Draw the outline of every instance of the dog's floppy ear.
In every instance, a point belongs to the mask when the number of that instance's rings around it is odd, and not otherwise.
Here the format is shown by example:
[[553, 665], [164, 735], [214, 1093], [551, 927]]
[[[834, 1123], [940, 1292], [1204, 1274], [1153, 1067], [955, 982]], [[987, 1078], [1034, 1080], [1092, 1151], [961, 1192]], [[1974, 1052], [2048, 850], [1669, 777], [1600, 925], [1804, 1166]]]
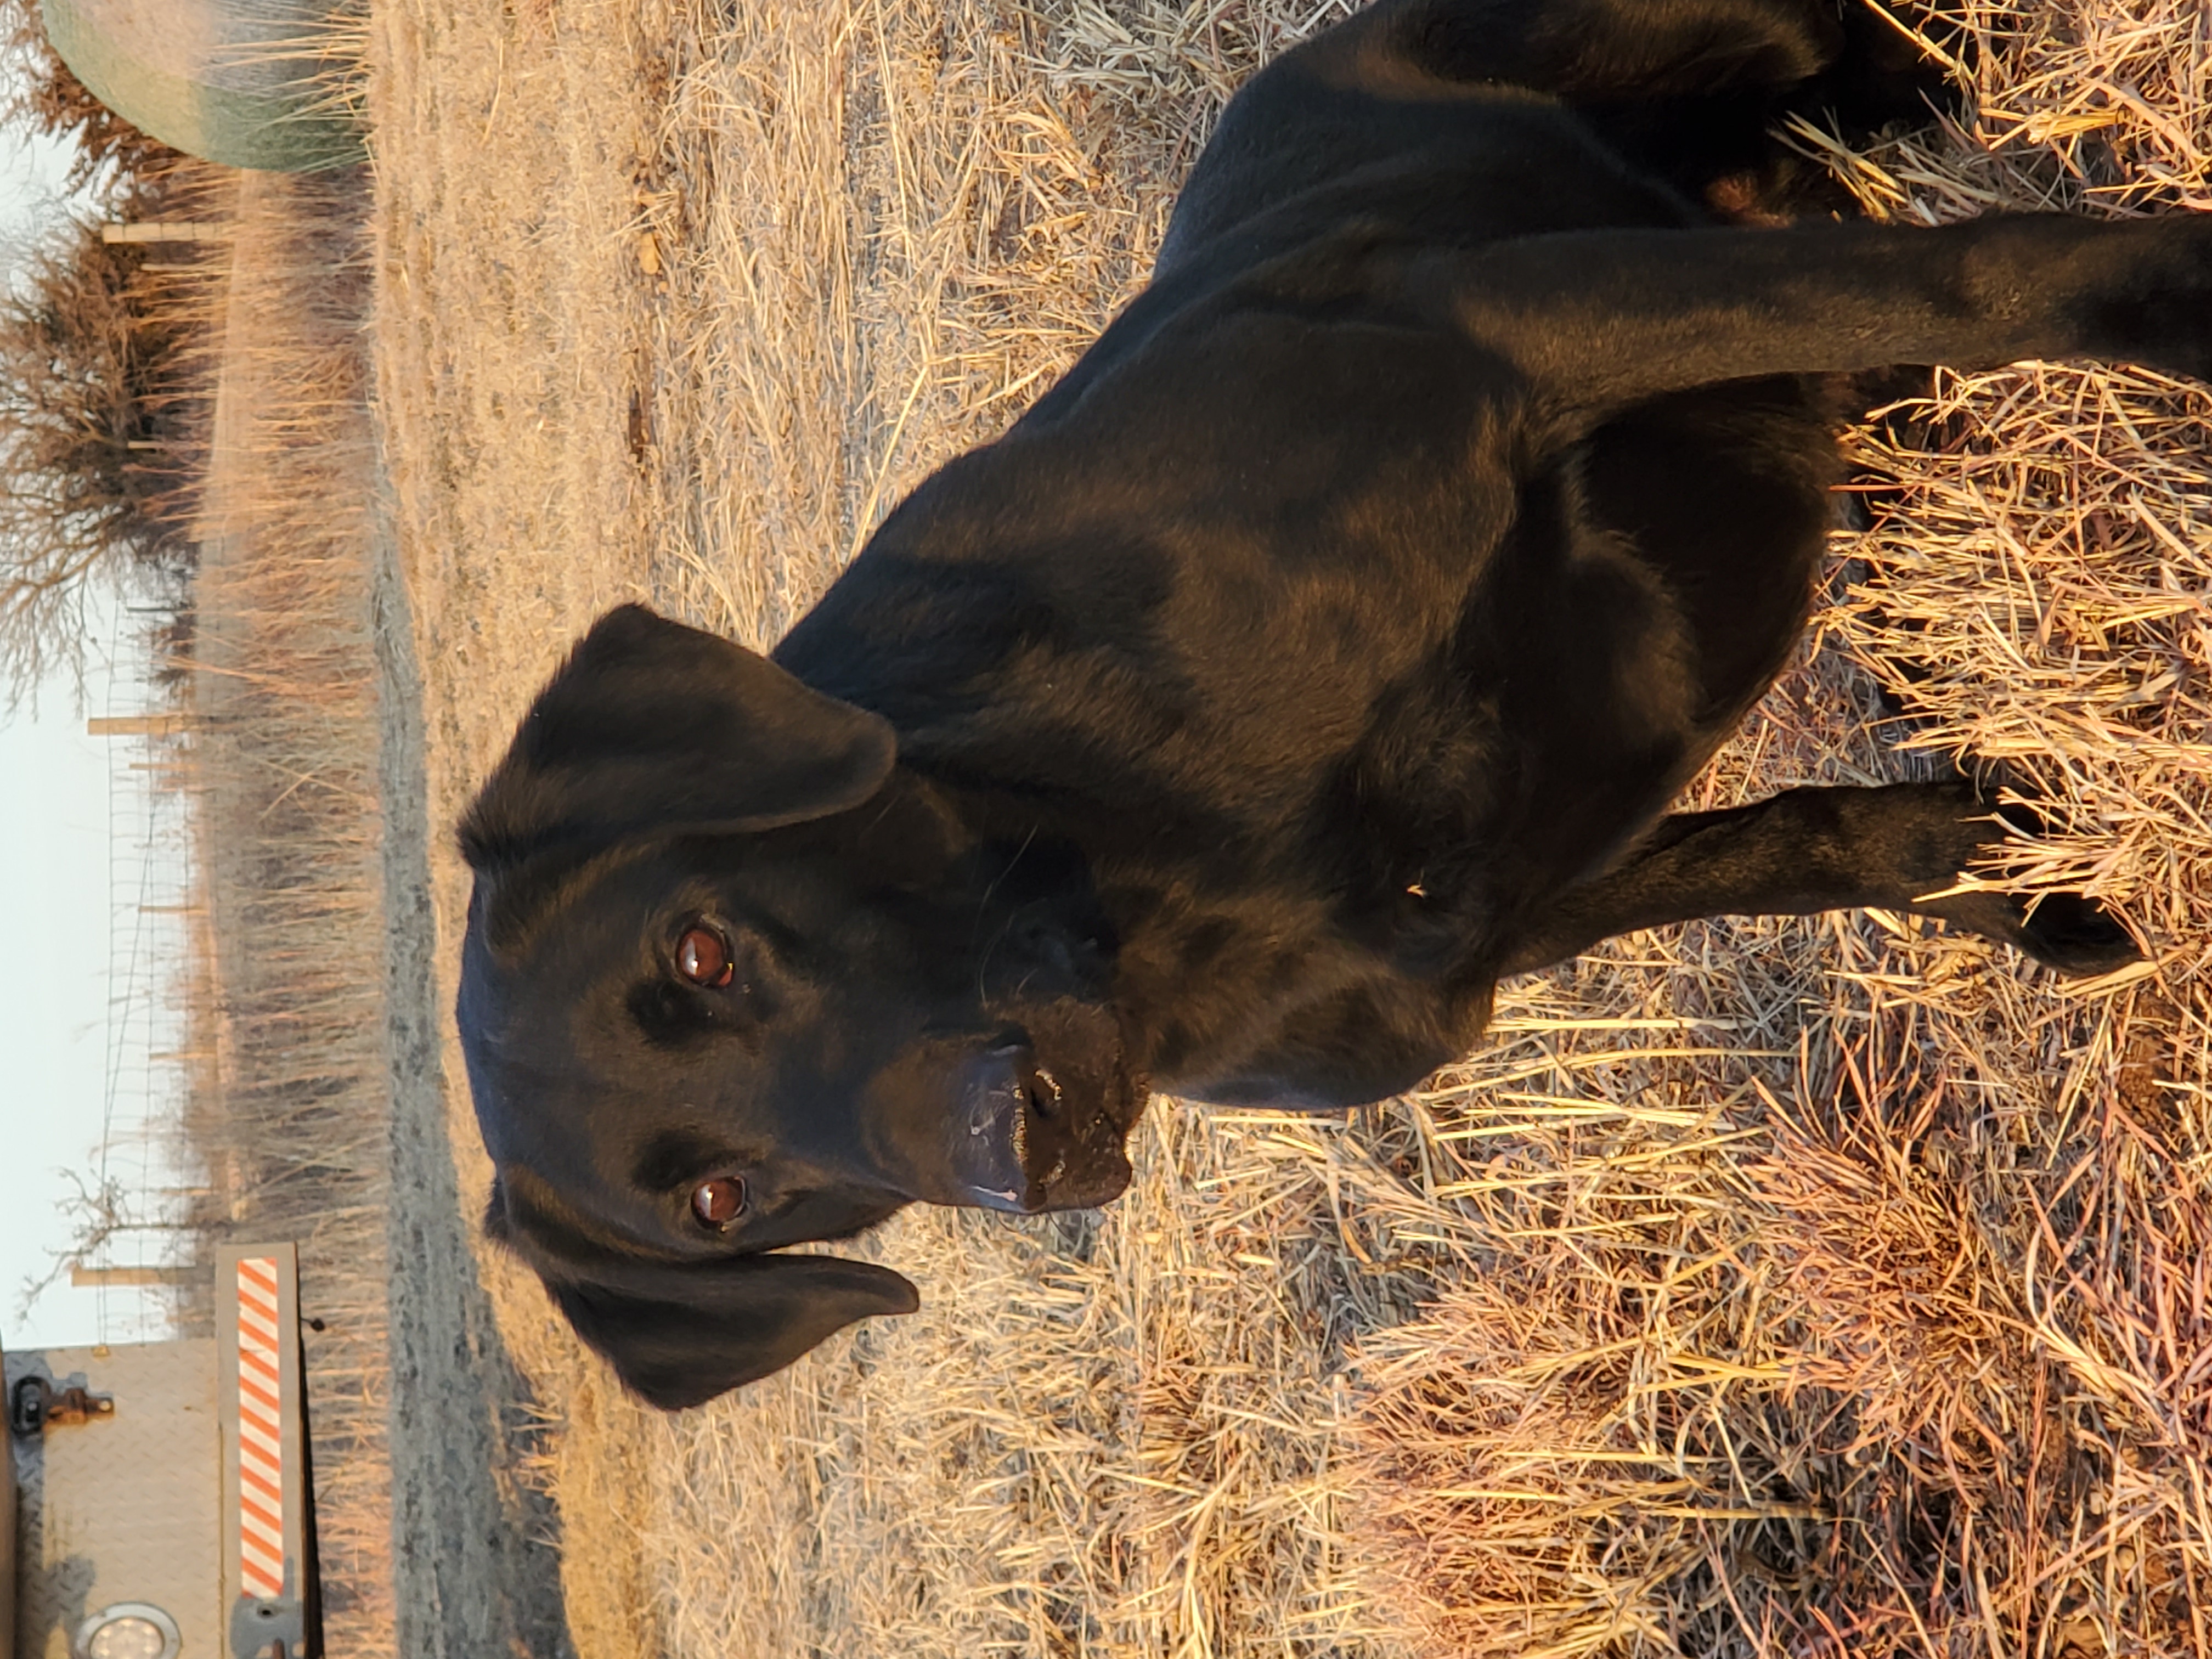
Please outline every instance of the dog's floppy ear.
[[921, 1304], [916, 1286], [896, 1272], [872, 1263], [830, 1255], [767, 1253], [686, 1262], [641, 1258], [580, 1223], [572, 1211], [525, 1167], [495, 1172], [483, 1221], [487, 1236], [513, 1249], [532, 1267], [579, 1336], [612, 1363], [624, 1383], [648, 1402], [668, 1411], [689, 1407], [782, 1369], [845, 1326], [866, 1316], [912, 1314]]
[[782, 1369], [848, 1323], [870, 1316], [909, 1314], [919, 1306], [919, 1292], [902, 1274], [872, 1263], [824, 1255], [767, 1254], [682, 1267], [624, 1263], [589, 1279], [546, 1278], [547, 1287], [580, 1337], [610, 1360], [626, 1385], [649, 1403], [667, 1411], [690, 1407]]
[[535, 702], [508, 751], [467, 814], [460, 831], [464, 854], [478, 872], [497, 869], [563, 842], [604, 848], [637, 830], [756, 831], [817, 818], [860, 805], [881, 787], [896, 758], [894, 731], [881, 717], [813, 690], [757, 653], [631, 605], [610, 611], [580, 642]]

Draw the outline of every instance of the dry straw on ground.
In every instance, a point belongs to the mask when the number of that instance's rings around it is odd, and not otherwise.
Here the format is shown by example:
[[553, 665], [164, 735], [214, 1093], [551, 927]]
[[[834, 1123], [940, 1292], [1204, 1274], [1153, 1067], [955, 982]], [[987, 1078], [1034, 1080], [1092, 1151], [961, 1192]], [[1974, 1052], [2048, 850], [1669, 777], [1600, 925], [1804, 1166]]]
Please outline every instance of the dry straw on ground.
[[[1855, 437], [1872, 529], [1838, 539], [1832, 604], [1798, 664], [1694, 795], [1717, 805], [1796, 781], [1891, 778], [1974, 754], [2042, 799], [2049, 831], [2015, 872], [2044, 884], [2088, 881], [2140, 927], [2154, 962], [2102, 986], [2063, 987], [1978, 943], [1889, 915], [1708, 923], [1626, 940], [1506, 991], [1492, 1042], [1420, 1097], [1328, 1120], [1155, 1107], [1137, 1139], [1137, 1185], [1104, 1215], [1033, 1222], [910, 1212], [873, 1245], [922, 1282], [924, 1311], [830, 1345], [785, 1375], [680, 1419], [641, 1413], [495, 1261], [506, 1333], [562, 1428], [544, 1469], [562, 1504], [571, 1627], [588, 1655], [1935, 1655], [2197, 1654], [2212, 1645], [2212, 1360], [2207, 735], [2212, 503], [2203, 389], [2074, 365], [1942, 380], [1934, 399]], [[1261, 58], [1341, 9], [1260, 0], [869, 0], [869, 4], [460, 7], [393, 0], [377, 12], [380, 386], [428, 701], [432, 821], [448, 822], [559, 647], [602, 601], [637, 593], [757, 641], [774, 638], [927, 467], [1011, 419], [1141, 281], [1174, 190], [1227, 90]], [[1856, 155], [1804, 132], [1880, 212], [1934, 220], [2008, 204], [2125, 213], [2206, 201], [2212, 26], [2185, 0], [1966, 1], [1974, 112]], [[442, 960], [459, 935], [463, 881], [437, 867]]]

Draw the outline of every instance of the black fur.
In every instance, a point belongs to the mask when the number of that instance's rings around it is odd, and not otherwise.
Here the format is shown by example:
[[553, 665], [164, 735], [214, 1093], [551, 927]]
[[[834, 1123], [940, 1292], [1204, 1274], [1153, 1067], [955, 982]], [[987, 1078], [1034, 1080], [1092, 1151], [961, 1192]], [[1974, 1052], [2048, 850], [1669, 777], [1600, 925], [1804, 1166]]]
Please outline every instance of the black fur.
[[[1002, 440], [949, 465], [910, 496], [769, 662], [630, 607], [604, 619], [546, 690], [463, 829], [477, 881], [459, 1011], [480, 1120], [501, 1172], [495, 1230], [529, 1255], [580, 1332], [651, 1400], [683, 1405], [777, 1367], [851, 1319], [913, 1305], [904, 1279], [777, 1249], [857, 1233], [912, 1200], [1036, 1210], [1107, 1201], [1128, 1179], [1121, 1144], [1152, 1085], [1213, 1101], [1331, 1108], [1401, 1091], [1475, 1041], [1499, 977], [1543, 967], [1614, 933], [1708, 915], [1878, 905], [1941, 915], [2073, 973], [2130, 960], [2129, 936], [2092, 903], [1942, 893], [2007, 830], [1965, 784], [1795, 791], [1737, 811], [1664, 815], [1785, 659], [1809, 607], [1845, 376], [1898, 365], [2107, 354], [2203, 377], [2212, 366], [2212, 219], [1997, 218], [1932, 231], [1811, 218], [1782, 228], [1719, 218], [1811, 190], [1765, 135], [1784, 110], [1825, 102], [1870, 118], [1913, 106], [1929, 79], [1859, 7], [1828, 0], [1389, 0], [1274, 63], [1235, 99], [1182, 197], [1151, 288]], [[700, 925], [728, 945], [731, 983], [701, 988], [675, 972], [679, 940]], [[697, 1222], [690, 1195], [714, 1178], [744, 1181], [746, 1209], [725, 1230]]]

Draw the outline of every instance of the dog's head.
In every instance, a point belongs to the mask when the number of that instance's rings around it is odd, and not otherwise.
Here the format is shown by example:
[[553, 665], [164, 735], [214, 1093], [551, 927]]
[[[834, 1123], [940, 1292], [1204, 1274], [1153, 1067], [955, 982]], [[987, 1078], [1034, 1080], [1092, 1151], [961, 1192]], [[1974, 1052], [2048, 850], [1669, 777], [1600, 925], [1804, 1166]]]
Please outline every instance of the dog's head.
[[939, 789], [897, 765], [893, 730], [878, 716], [815, 692], [761, 656], [631, 605], [603, 618], [545, 687], [462, 826], [462, 848], [475, 872], [457, 1012], [478, 1121], [498, 1171], [488, 1225], [533, 1264], [579, 1333], [654, 1404], [688, 1406], [781, 1368], [854, 1319], [915, 1308], [915, 1287], [888, 1268], [781, 1248], [854, 1236], [915, 1200], [1029, 1212], [1101, 1204], [1130, 1178], [1122, 1142], [1146, 1101], [1104, 991], [1111, 949], [1075, 862], [1032, 847], [994, 845], [968, 831]]

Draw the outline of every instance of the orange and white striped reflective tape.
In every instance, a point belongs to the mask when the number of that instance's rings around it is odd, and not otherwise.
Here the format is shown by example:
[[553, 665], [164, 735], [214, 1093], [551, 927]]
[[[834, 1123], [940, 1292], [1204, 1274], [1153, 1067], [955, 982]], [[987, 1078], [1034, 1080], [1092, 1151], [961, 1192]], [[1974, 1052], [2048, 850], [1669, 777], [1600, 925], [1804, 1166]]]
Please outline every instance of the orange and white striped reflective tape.
[[247, 1258], [238, 1261], [240, 1542], [242, 1589], [248, 1597], [275, 1598], [284, 1595], [285, 1477], [282, 1440], [284, 1408], [279, 1330], [280, 1296], [277, 1261], [270, 1258]]

